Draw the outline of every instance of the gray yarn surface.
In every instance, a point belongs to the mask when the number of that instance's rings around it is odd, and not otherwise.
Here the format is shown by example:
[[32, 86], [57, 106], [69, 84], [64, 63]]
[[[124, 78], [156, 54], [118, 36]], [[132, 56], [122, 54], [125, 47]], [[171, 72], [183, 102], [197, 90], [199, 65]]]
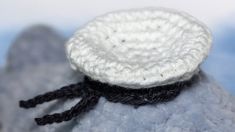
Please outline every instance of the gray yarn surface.
[[[10, 69], [5, 68], [0, 71], [0, 121], [3, 132], [134, 132], [220, 132], [233, 132], [235, 129], [235, 102], [234, 97], [230, 95], [225, 91], [212, 79], [206, 75], [200, 75], [200, 82], [184, 91], [175, 100], [163, 104], [149, 105], [143, 106], [136, 109], [131, 106], [115, 103], [108, 102], [102, 97], [97, 106], [92, 110], [84, 115], [80, 116], [73, 120], [65, 123], [42, 126], [37, 126], [32, 118], [55, 112], [61, 112], [71, 107], [79, 101], [79, 99], [64, 101], [54, 101], [39, 106], [33, 109], [26, 110], [18, 107], [18, 101], [22, 99], [27, 99], [42, 93], [60, 88], [62, 86], [82, 80], [83, 76], [81, 73], [74, 73], [65, 60], [57, 57], [63, 57], [63, 46], [59, 46], [64, 42], [62, 37], [53, 37], [52, 33], [45, 27], [42, 29], [37, 27], [32, 30], [27, 30], [31, 35], [35, 32], [42, 32], [46, 36], [48, 41], [45, 41], [40, 51], [34, 50], [35, 53], [30, 52], [30, 49], [25, 48], [24, 52], [25, 56], [22, 58], [22, 53], [13, 48], [23, 45], [16, 41], [9, 54], [9, 65]], [[24, 42], [25, 46], [33, 46], [30, 42], [37, 43], [38, 39], [32, 40], [28, 37], [24, 38], [17, 38]], [[50, 59], [40, 56], [42, 51], [46, 53], [50, 52]], [[32, 61], [30, 54], [36, 54]], [[54, 42], [59, 42], [57, 46]]]
[[24, 31], [17, 37], [9, 51], [8, 58], [8, 68], [12, 70], [20, 70], [29, 66], [35, 65], [39, 65], [42, 63], [48, 62], [53, 63], [64, 62], [66, 61], [66, 57], [64, 51], [64, 47], [65, 39], [52, 29], [48, 27], [42, 25], [38, 25], [29, 28]]

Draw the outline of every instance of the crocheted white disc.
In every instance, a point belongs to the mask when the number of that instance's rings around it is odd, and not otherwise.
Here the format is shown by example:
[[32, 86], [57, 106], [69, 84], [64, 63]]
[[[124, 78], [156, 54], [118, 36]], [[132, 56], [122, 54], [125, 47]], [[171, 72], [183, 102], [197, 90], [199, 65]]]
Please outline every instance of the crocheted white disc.
[[84, 27], [75, 33], [75, 35], [67, 42], [66, 47], [67, 55], [70, 61], [72, 68], [80, 71], [94, 79], [99, 81], [130, 88], [137, 89], [169, 84], [189, 79], [199, 70], [199, 66], [206, 57], [207, 56], [211, 46], [212, 38], [210, 33], [206, 26], [188, 14], [170, 9], [160, 8], [156, 8], [152, 9], [143, 9], [123, 11], [109, 13], [103, 16], [98, 17], [94, 20], [90, 22]]

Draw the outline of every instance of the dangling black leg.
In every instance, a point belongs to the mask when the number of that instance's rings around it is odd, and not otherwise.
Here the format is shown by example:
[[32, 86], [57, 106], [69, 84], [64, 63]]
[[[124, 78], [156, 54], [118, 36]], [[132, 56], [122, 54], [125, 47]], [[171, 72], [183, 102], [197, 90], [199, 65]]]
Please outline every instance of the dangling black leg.
[[82, 97], [81, 101], [79, 102], [69, 110], [65, 111], [61, 113], [57, 113], [50, 115], [46, 115], [40, 118], [35, 118], [36, 123], [39, 125], [43, 125], [55, 123], [59, 123], [64, 121], [68, 121], [84, 112], [91, 110], [98, 102], [100, 97], [103, 96], [108, 100], [112, 102], [132, 105], [136, 107], [147, 104], [152, 104], [169, 101], [177, 97], [184, 88], [189, 87], [198, 81], [198, 76], [194, 76], [192, 79], [181, 82], [177, 82], [177, 83], [149, 88], [131, 89], [120, 87], [121, 86], [112, 85], [93, 80], [87, 77], [86, 76], [84, 82], [63, 87], [60, 89], [55, 91], [49, 92], [43, 95], [36, 96], [35, 98], [25, 101], [20, 101], [20, 107], [27, 108], [35, 107], [37, 104], [41, 104], [55, 99], [63, 98], [67, 99], [69, 98]]
[[74, 84], [67, 86], [65, 86], [61, 88], [58, 90], [57, 90], [43, 94], [44, 95], [39, 95], [33, 98], [26, 101], [22, 101], [22, 99], [19, 103], [19, 106], [23, 108], [32, 108], [39, 104], [43, 104], [42, 103], [51, 101], [56, 99], [63, 98], [72, 98], [81, 96], [82, 94], [81, 90], [83, 86], [82, 86], [83, 84], [81, 83], [77, 83], [79, 84]]
[[64, 121], [68, 121], [82, 113], [90, 110], [97, 104], [100, 97], [101, 96], [93, 91], [89, 91], [86, 96], [83, 97], [80, 102], [79, 102], [69, 110], [65, 111], [61, 113], [57, 113], [50, 115], [46, 115], [40, 118], [35, 118], [36, 123], [39, 125], [43, 125], [55, 123], [59, 123]]

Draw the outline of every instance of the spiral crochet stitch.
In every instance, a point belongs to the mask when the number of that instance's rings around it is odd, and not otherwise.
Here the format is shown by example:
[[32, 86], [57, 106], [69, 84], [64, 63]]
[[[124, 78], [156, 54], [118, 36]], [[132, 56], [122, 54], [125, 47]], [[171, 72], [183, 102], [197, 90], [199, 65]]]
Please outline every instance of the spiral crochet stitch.
[[109, 13], [103, 16], [98, 17], [76, 33], [68, 42], [66, 46], [67, 55], [73, 69], [79, 70], [96, 80], [134, 89], [157, 86], [173, 83], [191, 78], [194, 73], [198, 72], [198, 68], [209, 52], [211, 45], [211, 35], [208, 29], [200, 22], [186, 13], [163, 8], [156, 8], [152, 9], [142, 9]]

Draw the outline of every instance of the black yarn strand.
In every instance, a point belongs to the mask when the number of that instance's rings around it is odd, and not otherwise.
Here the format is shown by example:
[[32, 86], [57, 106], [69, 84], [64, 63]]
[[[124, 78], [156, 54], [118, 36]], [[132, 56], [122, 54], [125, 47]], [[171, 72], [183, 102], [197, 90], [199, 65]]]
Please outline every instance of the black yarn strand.
[[36, 123], [39, 125], [43, 125], [55, 123], [59, 123], [64, 121], [68, 121], [75, 117], [76, 117], [81, 114], [92, 109], [97, 104], [100, 97], [97, 93], [96, 95], [95, 92], [91, 92], [91, 90], [89, 94], [84, 97], [74, 106], [69, 110], [65, 111], [61, 113], [57, 113], [50, 115], [46, 115], [40, 118], [35, 118]]
[[36, 105], [41, 104], [45, 102], [48, 102], [56, 99], [65, 98], [71, 98], [78, 97], [82, 95], [81, 89], [82, 85], [82, 83], [77, 83], [79, 84], [72, 84], [68, 86], [65, 86], [59, 89], [60, 90], [51, 91], [53, 92], [48, 92], [42, 95], [39, 95], [31, 99], [24, 101], [23, 100], [19, 101], [19, 106], [22, 108], [27, 108], [25, 109], [36, 107]]
[[83, 82], [63, 87], [61, 89], [46, 93], [42, 95], [39, 95], [33, 98], [26, 101], [20, 101], [19, 103], [20, 107], [25, 108], [31, 108], [36, 106], [36, 105], [51, 101], [55, 99], [62, 99], [60, 98], [68, 99], [80, 97], [82, 98], [78, 103], [69, 110], [67, 110], [61, 113], [57, 113], [50, 115], [46, 115], [40, 118], [35, 118], [36, 123], [39, 125], [45, 125], [55, 123], [59, 123], [64, 121], [68, 121], [78, 116], [83, 113], [88, 111], [95, 107], [98, 102], [100, 97], [104, 97], [111, 102], [132, 105], [136, 108], [143, 105], [150, 104], [154, 104], [162, 102], [166, 102], [172, 100], [178, 96], [183, 89], [189, 87], [195, 83], [199, 80], [199, 74], [193, 76], [190, 80], [188, 80], [181, 82], [177, 82], [173, 84], [170, 84], [162, 86], [158, 86], [150, 88], [133, 89], [121, 87], [116, 85], [112, 85], [93, 80], [86, 76]]
[[162, 102], [166, 102], [172, 100], [177, 97], [180, 93], [185, 87], [189, 87], [195, 83], [198, 79], [198, 75], [195, 75], [189, 80], [181, 82], [177, 82], [173, 84], [171, 84], [149, 88], [131, 89], [122, 87], [115, 85], [111, 85], [92, 80], [91, 78], [87, 77], [85, 77], [85, 79], [84, 83], [90, 87], [92, 89], [99, 92], [99, 93], [109, 101], [117, 103], [118, 102], [122, 103], [123, 104], [127, 104], [132, 105], [136, 107], [143, 105], [149, 104], [153, 104]]

